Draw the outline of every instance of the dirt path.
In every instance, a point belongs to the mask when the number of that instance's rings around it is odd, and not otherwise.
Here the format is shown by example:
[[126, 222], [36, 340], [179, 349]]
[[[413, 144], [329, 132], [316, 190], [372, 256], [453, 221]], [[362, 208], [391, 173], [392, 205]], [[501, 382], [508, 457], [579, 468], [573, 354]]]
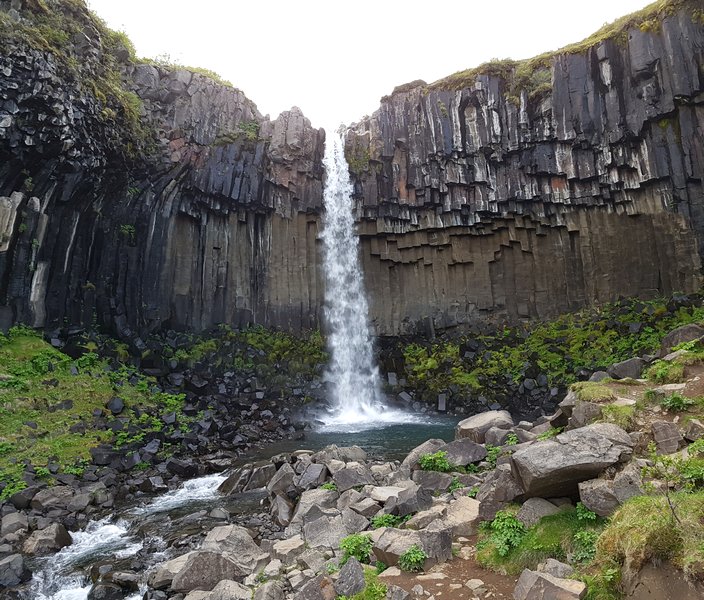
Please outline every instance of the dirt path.
[[459, 554], [450, 561], [433, 567], [429, 572], [419, 574], [401, 573], [397, 575], [383, 573], [379, 579], [385, 583], [396, 585], [409, 592], [417, 585], [422, 586], [426, 598], [432, 597], [444, 600], [467, 600], [482, 599], [511, 600], [517, 577], [506, 576], [484, 569], [476, 563], [475, 556], [476, 537], [461, 539]]

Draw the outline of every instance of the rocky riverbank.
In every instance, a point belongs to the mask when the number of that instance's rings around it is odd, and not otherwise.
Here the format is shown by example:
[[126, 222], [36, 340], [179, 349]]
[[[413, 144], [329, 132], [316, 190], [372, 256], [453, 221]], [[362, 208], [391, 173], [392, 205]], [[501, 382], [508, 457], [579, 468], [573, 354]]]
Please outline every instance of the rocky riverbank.
[[[704, 432], [701, 377], [704, 373], [703, 327], [689, 324], [670, 333], [650, 367], [639, 357], [611, 368], [613, 379], [601, 372], [572, 388], [555, 413], [532, 422], [515, 420], [507, 411], [487, 411], [459, 422], [452, 443], [431, 438], [399, 461], [376, 460], [359, 447], [330, 446], [318, 452], [304, 450], [278, 455], [262, 463], [242, 465], [220, 480], [219, 494], [239, 500], [243, 493], [258, 493], [265, 506], [245, 517], [226, 510], [199, 511], [175, 517], [163, 549], [164, 562], [153, 567], [143, 558], [132, 563], [92, 568], [90, 598], [128, 598], [139, 589], [146, 599], [214, 600], [224, 598], [331, 600], [339, 596], [367, 598], [423, 598], [456, 592], [459, 584], [445, 576], [445, 564], [475, 558], [481, 566], [505, 572], [504, 587], [519, 575], [514, 598], [583, 598], [588, 589], [594, 598], [608, 598], [607, 592], [635, 599], [649, 585], [655, 598], [699, 597], [699, 550], [691, 545], [702, 533], [696, 510], [702, 498], [701, 437]], [[21, 588], [28, 575], [26, 556], [50, 554], [73, 543], [64, 520], [73, 512], [76, 527], [111, 501], [100, 481], [75, 488], [66, 485], [22, 490], [2, 506], [2, 585]], [[668, 592], [656, 586], [652, 560], [665, 560], [680, 587]], [[465, 597], [489, 598], [496, 583], [484, 583], [479, 575], [466, 580]], [[212, 458], [221, 469], [228, 465], [226, 458]], [[139, 486], [160, 483], [145, 476]], [[166, 470], [183, 463], [173, 459]]]

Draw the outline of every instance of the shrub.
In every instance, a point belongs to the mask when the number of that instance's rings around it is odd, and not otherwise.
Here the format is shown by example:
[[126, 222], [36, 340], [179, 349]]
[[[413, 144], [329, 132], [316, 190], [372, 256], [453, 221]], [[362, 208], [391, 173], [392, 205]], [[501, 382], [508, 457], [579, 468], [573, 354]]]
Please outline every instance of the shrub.
[[353, 534], [341, 539], [339, 548], [343, 550], [343, 556], [340, 562], [340, 566], [344, 565], [350, 557], [355, 557], [360, 563], [369, 564], [369, 557], [372, 551], [372, 542], [369, 535], [361, 534]]
[[371, 522], [372, 527], [375, 529], [383, 527], [398, 527], [409, 520], [411, 518], [411, 514], [403, 517], [389, 514], [377, 515], [379, 516], [372, 517]]
[[422, 570], [424, 562], [428, 557], [424, 550], [415, 544], [399, 556], [398, 563], [400, 569], [410, 572], [417, 572]]
[[333, 491], [337, 491], [338, 489], [336, 483], [332, 481], [328, 481], [330, 482], [323, 483], [320, 487], [320, 489], [330, 490]]
[[598, 518], [597, 514], [590, 510], [581, 502], [577, 502], [575, 509], [575, 513], [578, 520], [582, 522], [589, 523], [595, 523]]
[[514, 514], [506, 511], [499, 511], [493, 520], [489, 523], [488, 528], [491, 532], [490, 538], [492, 542], [496, 547], [498, 555], [504, 558], [514, 548], [518, 546], [526, 532], [525, 526], [518, 520]]
[[668, 411], [680, 412], [685, 410], [696, 403], [693, 399], [685, 397], [678, 393], [673, 393], [673, 394], [661, 400], [660, 405]]
[[449, 487], [448, 488], [448, 492], [452, 493], [453, 492], [460, 489], [464, 488], [465, 486], [457, 477], [453, 477], [452, 481]]
[[420, 457], [419, 461], [421, 469], [428, 471], [448, 472], [452, 470], [452, 466], [447, 459], [447, 452], [443, 451], [439, 451], [435, 453], [424, 454]]

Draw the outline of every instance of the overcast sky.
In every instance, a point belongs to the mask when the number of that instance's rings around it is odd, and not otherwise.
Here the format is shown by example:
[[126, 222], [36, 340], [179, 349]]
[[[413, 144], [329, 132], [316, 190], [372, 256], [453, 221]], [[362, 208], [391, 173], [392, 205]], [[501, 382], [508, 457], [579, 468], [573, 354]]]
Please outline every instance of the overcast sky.
[[246, 93], [262, 113], [276, 117], [281, 111], [298, 105], [316, 126], [350, 123], [376, 110], [380, 97], [390, 92], [395, 86], [418, 78], [431, 82], [459, 70], [473, 67], [493, 58], [525, 58], [581, 40], [606, 23], [646, 5], [647, 0], [481, 0], [357, 0], [348, 3], [341, 0], [198, 0], [88, 0], [90, 7], [114, 29], [124, 30], [135, 44], [139, 56], [150, 57], [166, 54], [179, 63], [213, 69]]

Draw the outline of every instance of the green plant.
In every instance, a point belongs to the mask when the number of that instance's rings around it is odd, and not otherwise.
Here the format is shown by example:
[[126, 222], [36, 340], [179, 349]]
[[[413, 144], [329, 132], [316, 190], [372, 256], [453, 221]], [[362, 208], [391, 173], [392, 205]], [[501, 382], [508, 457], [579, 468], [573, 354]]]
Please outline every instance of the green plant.
[[499, 446], [494, 446], [490, 444], [485, 445], [487, 452], [486, 461], [489, 465], [489, 468], [492, 469], [496, 468], [498, 458], [502, 452], [502, 448]]
[[648, 369], [645, 374], [646, 378], [656, 383], [663, 384], [680, 382], [684, 376], [684, 365], [677, 361], [666, 361], [658, 360], [650, 367]]
[[448, 472], [452, 470], [452, 466], [447, 459], [447, 451], [439, 451], [434, 453], [429, 453], [421, 455], [419, 462], [421, 469], [428, 471]]
[[680, 412], [686, 410], [696, 402], [692, 399], [686, 397], [676, 392], [671, 395], [662, 399], [660, 403], [662, 407], [669, 411]]
[[6, 500], [15, 494], [21, 491], [27, 487], [27, 483], [22, 480], [17, 480], [7, 483], [0, 493], [0, 501]]
[[124, 224], [120, 226], [120, 232], [123, 237], [125, 237], [129, 244], [132, 245], [135, 243], [136, 237], [136, 230], [134, 226], [129, 224]]
[[12, 443], [5, 441], [0, 440], [0, 455], [8, 454], [14, 450], [14, 446]]
[[494, 545], [499, 556], [506, 557], [512, 549], [518, 546], [526, 532], [525, 526], [518, 520], [514, 514], [506, 511], [498, 511], [495, 517], [486, 527], [491, 533], [490, 540]]
[[480, 487], [475, 485], [467, 492], [467, 496], [471, 498], [475, 498], [478, 494]]
[[516, 433], [510, 433], [506, 438], [505, 442], [504, 440], [504, 445], [516, 445], [519, 443], [519, 439]]
[[459, 479], [458, 477], [453, 477], [452, 481], [449, 487], [448, 488], [448, 492], [452, 493], [453, 492], [464, 488], [465, 486]]
[[584, 523], [594, 523], [598, 520], [598, 515], [589, 509], [581, 502], [577, 502], [575, 509], [575, 513], [578, 520]]
[[403, 517], [389, 514], [384, 514], [372, 517], [371, 522], [372, 527], [375, 529], [382, 527], [398, 527], [409, 520], [411, 518], [411, 514]]
[[51, 477], [52, 473], [51, 472], [48, 468], [39, 466], [41, 467], [35, 467], [34, 470], [36, 476], [43, 479]]
[[596, 551], [596, 543], [600, 534], [593, 530], [588, 530], [577, 531], [573, 537], [573, 545], [572, 560], [575, 562], [589, 562], [594, 558]]
[[424, 562], [428, 557], [426, 553], [422, 548], [415, 544], [414, 544], [398, 557], [398, 562], [399, 568], [404, 571], [413, 572], [418, 572], [422, 570]]
[[323, 483], [320, 487], [320, 489], [330, 490], [333, 491], [337, 491], [338, 489], [336, 483], [332, 481], [331, 481]]
[[340, 549], [344, 552], [340, 562], [340, 566], [344, 565], [350, 557], [355, 557], [360, 563], [369, 564], [369, 557], [372, 551], [372, 542], [369, 535], [361, 534], [353, 534], [340, 539]]
[[388, 565], [387, 565], [381, 561], [377, 561], [375, 565], [375, 569], [377, 574], [380, 574], [385, 571], [388, 567]]
[[551, 428], [537, 436], [537, 440], [542, 441], [550, 439], [558, 435], [563, 431], [563, 427], [551, 427]]

